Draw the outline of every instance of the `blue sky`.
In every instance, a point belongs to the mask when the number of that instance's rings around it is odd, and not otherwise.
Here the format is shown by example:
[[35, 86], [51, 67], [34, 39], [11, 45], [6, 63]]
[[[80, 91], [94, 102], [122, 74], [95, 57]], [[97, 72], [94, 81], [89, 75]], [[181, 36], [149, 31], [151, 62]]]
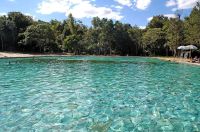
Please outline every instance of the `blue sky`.
[[85, 24], [90, 26], [90, 22], [92, 17], [98, 16], [101, 18], [105, 17], [110, 19], [123, 21], [121, 22], [125, 23], [129, 23], [132, 25], [137, 25], [141, 27], [146, 26], [149, 21], [152, 17], [156, 15], [163, 14], [168, 17], [174, 17], [174, 14], [177, 9], [180, 10], [183, 17], [188, 16], [195, 4], [198, 0], [31, 0], [1, 0], [0, 5], [0, 15], [3, 15], [11, 11], [19, 11], [28, 15], [32, 15], [34, 19], [40, 19], [46, 21], [53, 19], [62, 20], [66, 19], [68, 14], [71, 13], [75, 16], [74, 17], [80, 20]]

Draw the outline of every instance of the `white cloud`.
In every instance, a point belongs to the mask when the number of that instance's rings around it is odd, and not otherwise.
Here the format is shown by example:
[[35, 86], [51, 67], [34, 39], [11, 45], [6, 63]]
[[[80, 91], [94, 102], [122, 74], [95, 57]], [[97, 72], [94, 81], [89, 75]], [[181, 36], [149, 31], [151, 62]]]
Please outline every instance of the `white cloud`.
[[0, 12], [0, 16], [4, 16], [5, 15], [6, 17], [7, 13], [3, 12]]
[[9, 0], [7, 1], [13, 2], [16, 0]]
[[122, 5], [126, 6], [130, 6], [128, 7], [132, 6], [132, 4], [131, 0], [113, 0], [115, 1]]
[[193, 8], [199, 0], [177, 0], [178, 9], [186, 9]]
[[145, 29], [147, 27], [145, 26], [139, 26], [140, 29]]
[[43, 0], [38, 6], [38, 11], [36, 12], [43, 14], [51, 14], [56, 12], [59, 13], [65, 13], [67, 17], [69, 13], [72, 13], [75, 18], [90, 18], [98, 16], [98, 17], [102, 18], [106, 18], [119, 20], [123, 18], [123, 17], [119, 11], [114, 11], [110, 8], [104, 7], [97, 7], [97, 6], [92, 4], [91, 1], [85, 0], [48, 0]]
[[166, 2], [166, 6], [168, 7], [175, 6], [177, 4], [175, 0], [170, 0]]
[[200, 2], [200, 0], [171, 0], [170, 0], [166, 2], [166, 6], [169, 7], [175, 6], [177, 8], [173, 8], [173, 12], [175, 9], [181, 10], [182, 9], [189, 9], [194, 7], [198, 1]]
[[40, 4], [39, 2], [38, 9], [40, 10], [36, 11], [42, 14], [51, 14], [55, 12], [64, 13], [65, 13], [66, 10], [69, 10], [71, 4], [72, 6], [73, 2], [72, 1], [64, 0], [56, 1], [58, 0], [43, 0]]
[[123, 9], [123, 7], [118, 5], [119, 6], [112, 5], [111, 7], [118, 9]]
[[141, 10], [144, 10], [148, 8], [151, 3], [152, 0], [113, 0], [124, 6], [132, 7], [131, 6], [133, 5], [137, 8]]
[[175, 18], [178, 17], [174, 14], [164, 14], [165, 17], [171, 18]]
[[91, 18], [97, 16], [99, 16], [101, 18], [105, 18], [119, 20], [123, 18], [123, 16], [121, 16], [119, 12], [114, 12], [112, 9], [104, 7], [97, 7], [93, 6], [90, 2], [86, 1], [85, 1], [81, 3], [77, 5], [76, 5], [66, 13], [67, 16], [69, 12], [73, 14], [74, 17], [79, 18], [83, 18], [83, 17], [87, 18]]
[[153, 18], [154, 17], [151, 17], [147, 18], [147, 21], [150, 22]]
[[178, 10], [176, 7], [171, 9], [173, 10], [171, 11], [175, 11], [174, 12]]
[[151, 0], [135, 0], [135, 4], [138, 9], [144, 10], [148, 8], [151, 3]]

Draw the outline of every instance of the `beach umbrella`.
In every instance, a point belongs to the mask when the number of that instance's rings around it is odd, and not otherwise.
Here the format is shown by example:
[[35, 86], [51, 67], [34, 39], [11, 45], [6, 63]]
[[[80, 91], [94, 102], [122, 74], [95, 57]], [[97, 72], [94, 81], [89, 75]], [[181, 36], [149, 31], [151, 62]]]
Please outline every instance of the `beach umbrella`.
[[192, 60], [192, 52], [193, 50], [197, 50], [198, 48], [196, 46], [192, 45], [187, 45], [189, 46], [185, 46], [186, 50], [190, 50], [190, 57]]
[[192, 45], [187, 45], [189, 46], [185, 46], [186, 50], [197, 50], [198, 48], [196, 46]]
[[182, 50], [186, 50], [186, 46], [180, 46], [176, 49]]

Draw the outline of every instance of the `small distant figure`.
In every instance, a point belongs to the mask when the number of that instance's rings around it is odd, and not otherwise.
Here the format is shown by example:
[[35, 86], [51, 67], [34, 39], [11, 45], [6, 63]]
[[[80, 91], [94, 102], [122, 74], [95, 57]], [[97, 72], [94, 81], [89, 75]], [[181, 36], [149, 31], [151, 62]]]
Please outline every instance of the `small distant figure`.
[[192, 61], [194, 63], [200, 63], [200, 58], [199, 58], [196, 56], [195, 56]]
[[184, 54], [184, 58], [187, 59], [188, 57], [188, 52], [187, 52]]
[[197, 63], [200, 63], [200, 58], [198, 58], [197, 61]]

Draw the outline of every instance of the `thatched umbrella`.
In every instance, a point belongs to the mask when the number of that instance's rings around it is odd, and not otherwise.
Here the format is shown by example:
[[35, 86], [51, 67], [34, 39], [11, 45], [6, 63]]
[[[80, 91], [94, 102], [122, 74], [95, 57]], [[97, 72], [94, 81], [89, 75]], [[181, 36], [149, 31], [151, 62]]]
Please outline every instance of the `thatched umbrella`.
[[189, 46], [185, 46], [186, 50], [197, 50], [198, 48], [196, 46], [192, 45], [187, 45]]
[[180, 46], [176, 49], [181, 50], [180, 57], [185, 57], [181, 55], [183, 55], [183, 51], [186, 50], [186, 46]]
[[176, 49], [182, 50], [186, 50], [186, 46], [180, 46]]
[[193, 45], [190, 45], [186, 46], [180, 46], [176, 49], [183, 50], [195, 50], [199, 49], [195, 46]]
[[192, 45], [189, 45], [185, 46], [180, 46], [176, 49], [183, 50], [190, 50], [190, 57], [191, 59], [192, 50], [197, 50], [198, 48], [196, 46]]

